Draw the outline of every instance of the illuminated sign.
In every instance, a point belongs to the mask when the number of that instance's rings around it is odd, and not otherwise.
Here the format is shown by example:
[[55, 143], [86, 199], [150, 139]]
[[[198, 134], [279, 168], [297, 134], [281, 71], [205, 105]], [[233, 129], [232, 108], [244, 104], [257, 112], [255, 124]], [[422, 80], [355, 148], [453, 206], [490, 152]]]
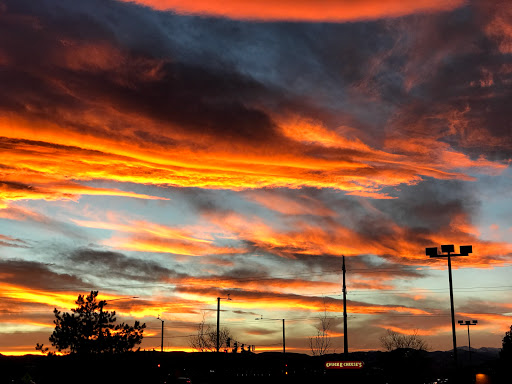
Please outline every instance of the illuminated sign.
[[330, 369], [359, 369], [363, 368], [364, 362], [362, 361], [329, 361], [325, 363], [325, 368]]

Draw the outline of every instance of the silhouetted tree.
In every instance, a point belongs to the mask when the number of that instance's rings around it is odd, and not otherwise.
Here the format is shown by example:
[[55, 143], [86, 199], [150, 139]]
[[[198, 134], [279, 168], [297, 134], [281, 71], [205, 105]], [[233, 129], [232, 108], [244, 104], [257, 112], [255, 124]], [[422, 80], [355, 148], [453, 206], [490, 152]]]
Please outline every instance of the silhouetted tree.
[[502, 348], [500, 352], [500, 357], [503, 359], [512, 361], [512, 326], [511, 324], [510, 329], [510, 330], [505, 333], [505, 335], [502, 340]]
[[317, 335], [313, 337], [309, 337], [309, 346], [313, 356], [321, 356], [325, 354], [330, 350], [332, 342], [329, 332], [332, 322], [332, 318], [327, 317], [327, 310], [324, 302], [324, 311], [323, 315], [319, 316], [319, 324], [317, 327]]
[[430, 348], [423, 338], [418, 335], [418, 329], [411, 334], [402, 334], [388, 329], [385, 335], [379, 338], [382, 345], [389, 353], [384, 356], [385, 366], [386, 381], [390, 383], [405, 383], [409, 384], [424, 383], [429, 370], [429, 363], [427, 351]]
[[392, 351], [398, 349], [412, 349], [426, 351], [430, 348], [424, 339], [418, 336], [418, 330], [415, 330], [414, 333], [409, 335], [405, 334], [401, 334], [397, 332], [387, 329], [386, 335], [380, 338], [381, 345], [388, 351]]
[[[59, 352], [68, 351], [73, 354], [123, 353], [131, 350], [142, 341], [145, 324], [141, 324], [137, 320], [133, 326], [124, 323], [116, 324], [116, 311], [107, 312], [102, 309], [108, 304], [105, 300], [97, 302], [98, 291], [92, 291], [85, 297], [80, 294], [75, 302], [78, 306], [69, 313], [62, 313], [54, 308], [55, 321], [54, 319], [55, 329], [49, 339], [51, 343]], [[35, 349], [45, 353], [47, 349], [38, 344]]]
[[36, 345], [35, 349], [41, 352], [42, 354], [52, 356], [50, 355], [54, 355], [54, 353], [48, 349], [50, 348], [48, 347], [47, 347], [43, 344], [36, 343]]
[[[201, 323], [198, 326], [197, 334], [190, 337], [189, 342], [190, 346], [194, 349], [201, 352], [212, 352], [216, 351], [217, 336], [216, 327], [210, 324], [206, 323], [206, 317], [204, 313]], [[225, 327], [221, 327], [219, 334], [219, 348], [228, 347], [228, 341], [234, 339], [229, 329]]]

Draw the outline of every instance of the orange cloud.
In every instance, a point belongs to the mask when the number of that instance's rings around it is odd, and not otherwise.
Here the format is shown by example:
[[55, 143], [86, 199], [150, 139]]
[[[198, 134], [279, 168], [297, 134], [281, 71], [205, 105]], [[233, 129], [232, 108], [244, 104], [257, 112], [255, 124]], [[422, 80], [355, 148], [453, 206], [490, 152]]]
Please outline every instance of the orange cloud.
[[476, 230], [465, 215], [454, 216], [449, 224], [441, 228], [438, 233], [416, 233], [391, 221], [386, 224], [387, 230], [384, 236], [366, 235], [336, 222], [323, 223], [322, 227], [306, 221], [296, 220], [293, 225], [286, 230], [278, 230], [268, 225], [262, 220], [256, 217], [247, 217], [234, 213], [206, 212], [204, 217], [226, 232], [239, 239], [247, 240], [261, 248], [284, 257], [292, 257], [296, 254], [313, 255], [347, 255], [374, 254], [398, 260], [403, 264], [417, 265], [433, 263], [424, 254], [425, 247], [451, 243], [455, 237], [461, 245], [473, 244], [474, 254], [467, 257], [454, 258], [454, 265], [487, 268], [508, 262], [507, 256], [512, 252], [512, 244], [501, 242], [493, 242], [480, 240], [475, 234]]
[[113, 217], [115, 215], [109, 214], [111, 221], [101, 220], [96, 221], [88, 220], [72, 220], [74, 223], [83, 227], [92, 228], [112, 230], [120, 232], [130, 233], [145, 234], [152, 236], [207, 244], [213, 243], [208, 235], [208, 239], [201, 239], [196, 235], [194, 236], [195, 231], [191, 230], [170, 227], [151, 222], [144, 220], [135, 220], [118, 216], [117, 218]]
[[347, 1], [317, 0], [313, 2], [309, 1], [279, 0], [226, 0], [219, 3], [206, 0], [122, 0], [129, 2], [133, 2], [151, 7], [160, 10], [172, 10], [176, 12], [186, 14], [209, 15], [239, 19], [262, 20], [324, 21], [351, 21], [403, 16], [413, 13], [446, 11], [454, 9], [463, 5], [466, 0], [419, 0], [415, 1], [391, 0], [369, 0]]
[[[223, 302], [223, 308], [255, 310], [275, 310], [285, 308], [293, 308], [296, 310], [306, 310], [314, 312], [323, 312], [327, 309], [330, 312], [342, 313], [342, 301], [331, 299], [326, 302], [323, 297], [313, 297], [290, 294], [283, 294], [260, 291], [235, 291], [232, 296], [232, 301], [227, 301]], [[430, 315], [430, 312], [417, 308], [398, 305], [382, 305], [351, 301], [346, 305], [350, 307], [350, 313], [355, 314], [362, 314], [375, 315], [395, 313], [418, 315]], [[188, 300], [195, 300], [206, 303], [214, 303], [216, 298], [219, 294], [218, 288], [200, 288], [181, 286], [176, 288], [179, 295]]]
[[271, 210], [288, 215], [304, 215], [327, 216], [334, 217], [339, 215], [322, 202], [309, 196], [303, 195], [296, 197], [291, 197], [272, 191], [258, 191], [257, 193], [252, 191], [248, 191], [243, 194], [251, 201], [254, 201], [262, 205]]
[[[472, 169], [495, 174], [505, 169], [506, 165], [484, 159], [472, 160], [444, 144], [428, 145], [415, 143], [413, 139], [387, 141], [388, 152], [372, 148], [358, 140], [344, 137], [343, 131], [330, 131], [317, 122], [298, 118], [275, 116], [283, 136], [278, 144], [268, 144], [264, 152], [247, 143], [233, 143], [176, 126], [163, 129], [160, 122], [147, 116], [133, 113], [118, 106], [116, 110], [102, 106], [94, 106], [95, 114], [84, 110], [82, 120], [92, 126], [109, 124], [112, 120], [119, 120], [127, 128], [116, 136], [86, 134], [46, 121], [35, 121], [13, 115], [0, 117], [0, 135], [4, 136], [4, 145], [0, 153], [4, 157], [6, 181], [3, 191], [5, 201], [28, 198], [39, 199], [75, 199], [81, 194], [98, 194], [153, 199], [157, 197], [109, 189], [101, 189], [83, 186], [80, 182], [100, 180], [146, 184], [240, 190], [267, 187], [286, 187], [290, 188], [311, 187], [344, 190], [349, 194], [378, 198], [390, 198], [381, 188], [403, 184], [417, 184], [425, 176], [441, 179], [474, 180], [460, 169]], [[172, 151], [149, 139], [159, 131], [160, 140], [175, 143]], [[134, 135], [141, 125], [148, 140], [142, 141]], [[441, 147], [442, 151], [425, 151], [424, 147]], [[198, 149], [196, 142], [202, 142], [202, 149]], [[71, 113], [63, 109], [62, 114]]]
[[144, 252], [167, 253], [189, 256], [197, 256], [223, 254], [243, 253], [246, 251], [242, 248], [230, 247], [222, 247], [214, 245], [201, 243], [193, 243], [170, 239], [166, 239], [154, 237], [147, 237], [140, 236], [129, 238], [121, 238], [115, 237], [103, 242], [104, 244], [117, 249], [123, 250]]
[[245, 248], [233, 246], [220, 246], [216, 244], [211, 236], [207, 235], [207, 238], [200, 238], [196, 231], [186, 229], [174, 228], [150, 222], [138, 220], [132, 220], [124, 218], [118, 218], [117, 220], [111, 221], [71, 220], [76, 224], [85, 227], [113, 230], [119, 232], [134, 234], [130, 237], [115, 236], [102, 242], [115, 249], [145, 252], [170, 253], [189, 256], [196, 256], [241, 253], [247, 252]]
[[479, 323], [479, 329], [484, 328], [484, 326], [487, 330], [491, 330], [493, 333], [497, 333], [501, 334], [509, 330], [512, 323], [512, 316], [505, 315], [501, 314], [485, 313], [472, 313], [462, 312], [458, 314], [468, 319], [478, 319]]
[[35, 200], [78, 200], [81, 195], [111, 196], [126, 197], [154, 200], [170, 200], [165, 198], [140, 194], [132, 192], [127, 192], [116, 189], [97, 188], [84, 186], [78, 184], [72, 183], [65, 184], [61, 183], [57, 183], [50, 185], [40, 185], [32, 181], [29, 186], [20, 183], [14, 184], [0, 183], [0, 199], [4, 201]]
[[67, 292], [63, 293], [59, 292], [48, 292], [40, 290], [31, 289], [26, 287], [2, 283], [0, 283], [0, 288], [3, 293], [3, 297], [14, 299], [20, 302], [29, 303], [39, 303], [44, 304], [50, 307], [65, 308], [70, 308], [75, 307], [74, 301], [75, 302], [77, 298], [76, 294]]
[[482, 2], [482, 8], [487, 8], [486, 11], [491, 13], [490, 21], [488, 23], [485, 27], [486, 34], [498, 43], [498, 47], [501, 53], [506, 54], [512, 53], [512, 24], [510, 21], [512, 17], [512, 6], [506, 2], [501, 3], [499, 8], [499, 12], [496, 12], [496, 9], [492, 9], [494, 5], [490, 3]]
[[201, 277], [190, 277], [186, 277], [169, 279], [169, 283], [178, 284], [181, 286], [200, 287], [215, 287], [226, 290], [233, 289], [243, 289], [244, 291], [286, 292], [293, 292], [298, 294], [301, 292], [307, 292], [312, 295], [316, 293], [320, 295], [324, 292], [333, 290], [340, 289], [339, 283], [334, 283], [325, 281], [321, 281], [297, 279], [266, 278], [254, 281], [241, 279], [234, 277], [217, 277], [213, 278]]

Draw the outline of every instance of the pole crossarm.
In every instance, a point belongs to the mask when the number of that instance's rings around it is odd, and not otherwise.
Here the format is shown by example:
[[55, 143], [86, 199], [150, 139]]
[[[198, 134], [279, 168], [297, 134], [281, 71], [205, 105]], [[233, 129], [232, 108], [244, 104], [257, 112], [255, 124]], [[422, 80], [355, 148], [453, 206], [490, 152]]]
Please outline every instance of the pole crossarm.
[[467, 320], [465, 322], [461, 320], [460, 320], [458, 321], [459, 325], [469, 326], [473, 325], [477, 325], [478, 323], [478, 321], [476, 320], [471, 320], [473, 321]]
[[[454, 251], [454, 246], [452, 245], [442, 245], [441, 247], [441, 254], [438, 253], [438, 248], [436, 247], [430, 247], [426, 248], [426, 255], [432, 258], [435, 257], [441, 257], [464, 256], [469, 256], [470, 253], [472, 253], [472, 245], [460, 246], [460, 253], [458, 254], [453, 253]], [[446, 255], [442, 254], [443, 253], [447, 253]]]

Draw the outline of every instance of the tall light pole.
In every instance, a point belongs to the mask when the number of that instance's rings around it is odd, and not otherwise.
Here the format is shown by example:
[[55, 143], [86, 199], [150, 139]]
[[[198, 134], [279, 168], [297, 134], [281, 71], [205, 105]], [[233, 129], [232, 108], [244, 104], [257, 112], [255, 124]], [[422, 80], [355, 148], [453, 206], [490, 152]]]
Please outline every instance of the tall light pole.
[[216, 352], [219, 352], [220, 348], [220, 337], [219, 339], [220, 333], [220, 300], [224, 299], [225, 300], [231, 300], [230, 295], [228, 292], [227, 298], [223, 298], [219, 297], [217, 299], [217, 324], [216, 343]]
[[[286, 352], [285, 341], [285, 319], [264, 319], [267, 320], [271, 320], [282, 321], [282, 334], [283, 354], [287, 353]], [[261, 318], [256, 318], [256, 320], [263, 320], [263, 316], [259, 317]]]
[[456, 339], [455, 322], [453, 295], [452, 279], [451, 266], [451, 257], [458, 256], [468, 256], [472, 251], [472, 245], [460, 246], [460, 254], [454, 254], [454, 245], [441, 245], [441, 253], [447, 253], [447, 255], [438, 254], [438, 250], [437, 247], [426, 248], [426, 253], [430, 258], [437, 257], [447, 257], [448, 263], [449, 283], [451, 310], [452, 331], [453, 347], [454, 361], [456, 368], [458, 365]]
[[470, 368], [472, 364], [471, 353], [470, 335], [469, 326], [478, 324], [478, 321], [476, 320], [466, 320], [465, 322], [462, 320], [460, 320], [458, 321], [459, 325], [465, 325], [467, 326], [468, 338], [468, 344], [469, 358], [469, 362]]
[[157, 319], [161, 321], [161, 352], [163, 352], [164, 338], [164, 320], [162, 319], [158, 316]]

